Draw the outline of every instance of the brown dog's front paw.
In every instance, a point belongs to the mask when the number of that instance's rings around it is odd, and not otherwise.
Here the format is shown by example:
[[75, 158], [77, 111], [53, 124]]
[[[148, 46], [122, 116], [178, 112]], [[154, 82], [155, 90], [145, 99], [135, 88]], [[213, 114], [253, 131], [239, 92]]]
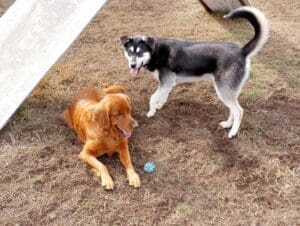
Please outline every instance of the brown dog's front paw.
[[140, 187], [140, 179], [138, 174], [134, 172], [135, 173], [132, 173], [128, 174], [129, 185], [134, 186], [136, 188]]
[[101, 184], [104, 188], [108, 190], [112, 190], [114, 187], [114, 183], [111, 177], [109, 176], [111, 175], [102, 175], [101, 178]]

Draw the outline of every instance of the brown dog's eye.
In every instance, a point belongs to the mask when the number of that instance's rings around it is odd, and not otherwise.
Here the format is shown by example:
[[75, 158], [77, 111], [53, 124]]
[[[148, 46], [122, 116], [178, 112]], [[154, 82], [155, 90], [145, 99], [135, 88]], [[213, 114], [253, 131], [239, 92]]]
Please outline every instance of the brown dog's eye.
[[113, 115], [116, 117], [118, 117], [122, 115], [122, 113], [121, 112], [117, 112]]

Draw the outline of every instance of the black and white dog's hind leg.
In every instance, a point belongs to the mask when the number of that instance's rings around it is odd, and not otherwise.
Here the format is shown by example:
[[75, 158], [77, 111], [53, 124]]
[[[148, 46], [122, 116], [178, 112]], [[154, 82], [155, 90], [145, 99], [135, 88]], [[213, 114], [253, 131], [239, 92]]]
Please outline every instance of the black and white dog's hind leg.
[[220, 125], [224, 128], [231, 128], [230, 133], [229, 131], [228, 137], [231, 138], [237, 135], [241, 122], [243, 115], [243, 110], [240, 105], [238, 101], [238, 95], [234, 90], [228, 91], [231, 89], [217, 83], [215, 83], [216, 91], [220, 100], [229, 108], [230, 112], [227, 121], [220, 122]]
[[[224, 83], [219, 81], [214, 80], [214, 86], [216, 90], [216, 92], [220, 100], [228, 107], [230, 112], [229, 115], [228, 119], [225, 121], [220, 122], [220, 126], [223, 128], [231, 128], [230, 133], [229, 131], [228, 137], [231, 138], [237, 135], [242, 120], [243, 114], [243, 110], [239, 103], [238, 98], [241, 92], [243, 87], [249, 76], [250, 66], [250, 59], [246, 59], [246, 61], [245, 68], [243, 73], [241, 73], [241, 78], [240, 82], [235, 86], [237, 87], [231, 87], [228, 83]], [[237, 74], [233, 74], [231, 78], [236, 79], [233, 77], [240, 77], [237, 72]]]
[[161, 109], [166, 102], [171, 91], [176, 84], [176, 77], [175, 73], [168, 71], [161, 70], [159, 73], [158, 71], [154, 72], [154, 74], [159, 83], [159, 86], [150, 99], [149, 106], [150, 108], [148, 114], [147, 112], [147, 117], [153, 117], [155, 114], [157, 109]]

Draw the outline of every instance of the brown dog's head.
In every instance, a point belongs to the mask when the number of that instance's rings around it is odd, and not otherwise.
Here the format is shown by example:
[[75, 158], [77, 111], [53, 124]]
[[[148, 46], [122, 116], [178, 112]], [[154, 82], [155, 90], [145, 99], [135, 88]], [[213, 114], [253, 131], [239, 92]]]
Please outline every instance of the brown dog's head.
[[109, 94], [104, 97], [99, 104], [95, 112], [95, 120], [99, 123], [102, 128], [109, 129], [116, 127], [120, 133], [122, 135], [126, 138], [130, 138], [133, 128], [137, 127], [138, 125], [137, 121], [131, 116], [131, 111], [132, 109], [129, 97], [124, 94], [119, 93], [117, 94]]

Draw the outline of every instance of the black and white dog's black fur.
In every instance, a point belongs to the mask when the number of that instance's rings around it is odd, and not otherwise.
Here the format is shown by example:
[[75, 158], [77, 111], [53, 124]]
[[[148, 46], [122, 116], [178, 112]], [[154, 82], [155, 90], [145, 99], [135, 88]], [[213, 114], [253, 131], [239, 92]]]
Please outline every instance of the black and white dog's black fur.
[[238, 102], [238, 98], [244, 84], [248, 77], [250, 66], [250, 58], [258, 52], [266, 42], [268, 38], [269, 28], [267, 20], [263, 14], [258, 10], [252, 7], [241, 7], [229, 13], [225, 18], [245, 18], [251, 23], [255, 30], [255, 35], [247, 44], [242, 47], [236, 44], [225, 42], [192, 42], [141, 36], [129, 37], [125, 36], [121, 37], [121, 41], [125, 49], [125, 55], [128, 61], [132, 76], [137, 76], [142, 67], [152, 71], [159, 82], [159, 86], [150, 99], [150, 109], [146, 116], [151, 117], [155, 115], [156, 110], [161, 108], [167, 100], [169, 94], [174, 86], [178, 83], [192, 82], [207, 77], [212, 79], [218, 96], [225, 105], [229, 108], [230, 112], [228, 119], [219, 124], [224, 128], [231, 128], [228, 137], [231, 138], [237, 134], [239, 129], [243, 114], [243, 110]]

